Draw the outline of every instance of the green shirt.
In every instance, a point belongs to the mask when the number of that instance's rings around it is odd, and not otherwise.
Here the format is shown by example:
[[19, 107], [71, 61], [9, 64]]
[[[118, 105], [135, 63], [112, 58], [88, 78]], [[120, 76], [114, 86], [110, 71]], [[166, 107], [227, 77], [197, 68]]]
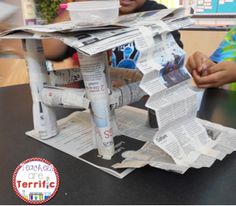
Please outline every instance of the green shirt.
[[[234, 26], [225, 36], [223, 41], [221, 42], [219, 46], [211, 56], [210, 59], [213, 61], [218, 63], [224, 61], [232, 61], [236, 62], [236, 26]], [[230, 85], [230, 89], [234, 91], [236, 91], [236, 83], [231, 83]]]

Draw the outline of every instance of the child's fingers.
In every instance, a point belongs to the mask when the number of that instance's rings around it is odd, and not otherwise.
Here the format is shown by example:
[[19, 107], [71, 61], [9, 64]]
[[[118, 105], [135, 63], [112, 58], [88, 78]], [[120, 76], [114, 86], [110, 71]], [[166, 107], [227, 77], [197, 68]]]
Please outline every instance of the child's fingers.
[[214, 73], [206, 76], [200, 76], [194, 69], [193, 73], [193, 77], [197, 85], [212, 84], [214, 84], [218, 82], [219, 76], [218, 78], [219, 74], [218, 73]]
[[190, 56], [188, 59], [186, 66], [186, 67], [191, 74], [193, 70], [196, 69], [197, 66], [194, 60], [193, 56]]

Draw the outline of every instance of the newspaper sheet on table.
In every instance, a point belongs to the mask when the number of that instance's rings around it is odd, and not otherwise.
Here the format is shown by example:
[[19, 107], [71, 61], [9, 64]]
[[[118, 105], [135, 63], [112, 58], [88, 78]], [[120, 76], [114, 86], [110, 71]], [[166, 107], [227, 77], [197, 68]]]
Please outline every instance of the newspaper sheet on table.
[[76, 112], [67, 117], [60, 120], [58, 122], [60, 133], [56, 136], [50, 139], [44, 140], [40, 139], [37, 132], [35, 130], [25, 133], [28, 135], [42, 142], [62, 151], [96, 167], [117, 177], [122, 178], [134, 170], [130, 168], [128, 169], [116, 169], [112, 168], [112, 165], [121, 161], [124, 159], [121, 155], [124, 151], [129, 150], [137, 150], [141, 148], [146, 141], [151, 141], [157, 129], [153, 129], [146, 125], [147, 117], [147, 111], [140, 109], [125, 106], [120, 109], [116, 110], [116, 115], [119, 132], [115, 134], [115, 146], [116, 152], [112, 160], [103, 160], [102, 158], [98, 157], [94, 145], [93, 133], [91, 125], [90, 114], [88, 110], [81, 112]]
[[[169, 171], [173, 171], [182, 174], [186, 172], [189, 166], [182, 164], [176, 163], [174, 159], [164, 151], [167, 147], [168, 150], [173, 150], [174, 146], [175, 146], [176, 140], [174, 141], [173, 135], [171, 141], [173, 142], [169, 141], [169, 145], [166, 144], [166, 148], [162, 150], [162, 149], [152, 142], [147, 142], [141, 149], [137, 151], [132, 151], [126, 152], [122, 155], [127, 158], [120, 164], [113, 165], [116, 168], [127, 168], [125, 167], [139, 168], [144, 166], [148, 164], [151, 166]], [[197, 118], [196, 122], [200, 123], [207, 132], [208, 134], [208, 138], [215, 141], [214, 149], [221, 152], [225, 154], [230, 154], [235, 150], [236, 130], [231, 128], [225, 127], [221, 125]], [[166, 139], [166, 137], [162, 137], [162, 141]], [[181, 140], [180, 136], [174, 136], [180, 138]], [[175, 152], [179, 150], [175, 150]]]
[[[152, 138], [157, 131], [157, 129], [150, 128], [147, 124], [147, 111], [132, 107], [126, 106], [116, 110], [116, 115], [118, 126], [120, 132], [116, 134], [118, 136], [116, 144], [117, 157], [111, 161], [103, 160], [98, 157], [94, 149], [92, 130], [90, 120], [90, 116], [88, 111], [74, 113], [69, 116], [58, 121], [60, 132], [56, 137], [46, 140], [40, 139], [35, 131], [26, 132], [26, 134], [40, 141], [66, 153], [110, 174], [111, 174], [121, 179], [133, 171], [133, 168], [139, 168], [148, 164], [154, 167], [174, 172], [183, 173], [189, 168], [184, 165], [180, 165], [176, 164], [172, 157], [159, 147], [153, 143]], [[207, 131], [209, 138], [217, 142], [214, 148], [217, 150], [222, 151], [226, 154], [229, 154], [236, 149], [236, 130], [231, 128], [224, 127], [224, 126], [199, 119], [195, 120], [202, 124]], [[123, 170], [113, 169], [123, 160], [122, 166]], [[135, 145], [130, 147], [131, 146], [125, 143], [128, 142]], [[136, 146], [142, 148], [136, 151]], [[119, 135], [123, 135], [120, 139]]]

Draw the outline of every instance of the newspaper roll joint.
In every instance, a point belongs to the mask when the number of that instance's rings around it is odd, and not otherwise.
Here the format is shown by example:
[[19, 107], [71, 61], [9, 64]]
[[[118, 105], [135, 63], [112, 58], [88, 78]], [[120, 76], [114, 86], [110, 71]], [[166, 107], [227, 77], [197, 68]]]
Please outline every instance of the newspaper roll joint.
[[113, 110], [121, 107], [130, 104], [134, 103], [138, 101], [147, 94], [139, 87], [140, 82], [133, 82], [135, 83], [131, 83], [118, 88], [112, 89], [112, 92], [110, 96], [110, 109]]
[[95, 126], [95, 137], [99, 156], [100, 155], [104, 159], [111, 159], [114, 153], [114, 149], [113, 134], [112, 128], [110, 120], [110, 112], [109, 105], [110, 107], [107, 83], [104, 71], [106, 67], [106, 60], [107, 56], [106, 52], [92, 56], [88, 56], [78, 53], [80, 61], [81, 67], [80, 67], [84, 82], [85, 88], [87, 94], [87, 98], [88, 98], [91, 104], [91, 113], [93, 122]]
[[75, 109], [88, 109], [89, 107], [89, 101], [85, 96], [85, 91], [84, 89], [59, 87], [45, 87], [40, 93], [40, 98], [43, 103], [49, 106], [54, 107], [72, 108]]
[[58, 131], [55, 112], [53, 108], [46, 105], [41, 102], [40, 97], [40, 93], [43, 89], [44, 85], [48, 83], [48, 78], [47, 71], [45, 63], [45, 57], [44, 57], [42, 44], [40, 40], [26, 39], [28, 40], [23, 41], [24, 48], [26, 52], [26, 60], [29, 76], [30, 85], [32, 97], [33, 105], [33, 118], [34, 126], [35, 130], [39, 133], [40, 138], [47, 139], [52, 137], [58, 134]]

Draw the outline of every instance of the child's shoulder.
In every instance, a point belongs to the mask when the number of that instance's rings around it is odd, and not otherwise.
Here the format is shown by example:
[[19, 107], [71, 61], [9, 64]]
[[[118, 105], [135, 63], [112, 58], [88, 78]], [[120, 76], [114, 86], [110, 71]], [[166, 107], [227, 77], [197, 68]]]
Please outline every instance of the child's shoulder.
[[155, 1], [146, 0], [146, 1], [143, 6], [139, 9], [140, 11], [140, 12], [152, 10], [166, 9], [166, 7], [162, 4], [160, 4]]

